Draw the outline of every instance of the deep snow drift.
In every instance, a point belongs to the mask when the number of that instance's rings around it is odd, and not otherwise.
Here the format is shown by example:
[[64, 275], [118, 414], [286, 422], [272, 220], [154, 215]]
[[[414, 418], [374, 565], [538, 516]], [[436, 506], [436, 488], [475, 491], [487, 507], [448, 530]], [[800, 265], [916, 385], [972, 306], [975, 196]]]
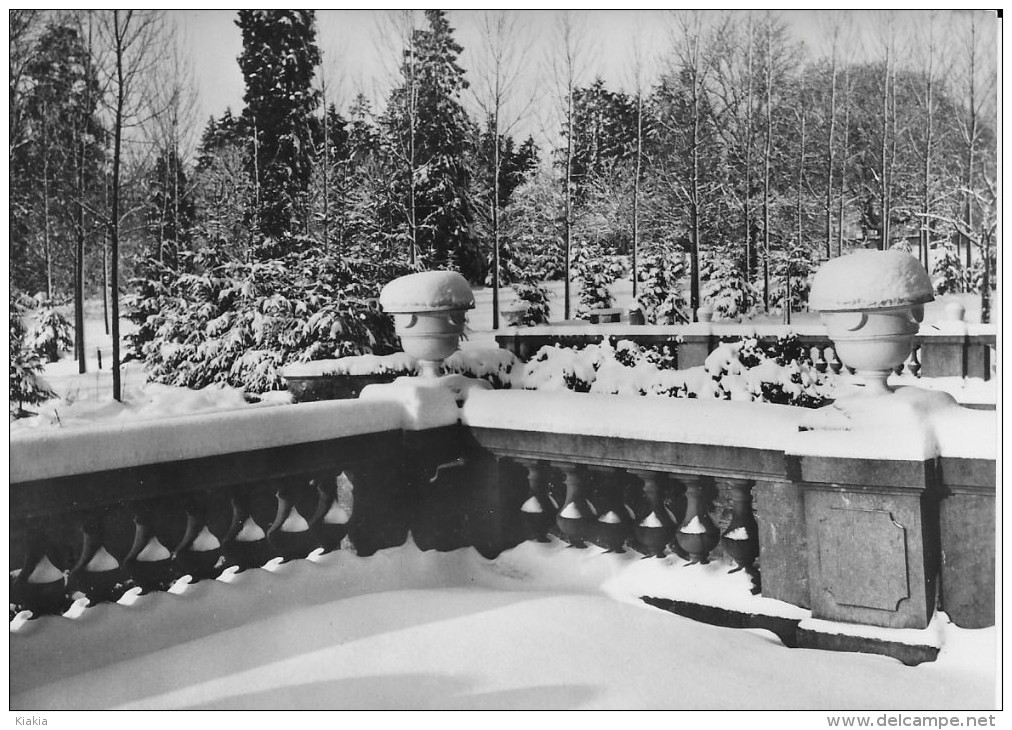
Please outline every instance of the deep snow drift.
[[315, 709], [549, 709], [582, 708], [727, 709], [741, 708], [881, 710], [980, 709], [995, 706], [995, 629], [961, 630], [948, 623], [942, 626], [944, 644], [937, 662], [912, 668], [886, 657], [785, 648], [767, 631], [718, 628], [676, 616], [639, 602], [647, 586], [651, 595], [675, 595], [684, 590], [750, 597], [739, 589], [743, 574], [726, 575], [724, 565], [684, 567], [678, 558], [642, 560], [636, 553], [604, 554], [598, 548], [572, 549], [556, 544], [526, 543], [490, 561], [467, 549], [447, 553], [421, 552], [410, 543], [363, 559], [345, 551], [187, 586], [181, 592], [143, 595], [132, 606], [106, 604], [85, 610], [78, 619], [54, 617], [29, 622], [11, 634], [11, 708], [39, 710], [68, 708]]

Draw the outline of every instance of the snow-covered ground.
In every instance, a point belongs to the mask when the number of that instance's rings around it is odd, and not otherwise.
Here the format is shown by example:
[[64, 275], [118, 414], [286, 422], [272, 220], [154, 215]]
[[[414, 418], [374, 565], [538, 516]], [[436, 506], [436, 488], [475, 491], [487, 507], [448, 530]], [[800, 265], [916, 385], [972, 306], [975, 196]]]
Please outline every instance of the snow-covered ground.
[[189, 586], [178, 592], [140, 596], [133, 605], [105, 604], [84, 611], [79, 618], [50, 617], [28, 622], [11, 634], [10, 707], [17, 710], [108, 708], [137, 709], [571, 709], [655, 709], [984, 710], [996, 706], [996, 631], [942, 626], [943, 647], [936, 662], [911, 668], [886, 657], [786, 648], [768, 631], [716, 628], [643, 605], [640, 595], [728, 597], [771, 602], [747, 595], [744, 574], [726, 575], [724, 564], [684, 567], [678, 558], [644, 560], [634, 553], [606, 554], [596, 548], [572, 549], [556, 544], [526, 543], [489, 561], [469, 549], [444, 553], [420, 551], [410, 543], [363, 559], [344, 551]]

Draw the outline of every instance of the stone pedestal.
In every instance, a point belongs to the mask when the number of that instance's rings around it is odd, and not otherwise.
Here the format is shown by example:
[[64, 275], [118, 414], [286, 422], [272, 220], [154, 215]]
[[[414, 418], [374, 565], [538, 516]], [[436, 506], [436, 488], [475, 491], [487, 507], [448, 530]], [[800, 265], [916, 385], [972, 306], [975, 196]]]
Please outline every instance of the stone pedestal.
[[842, 458], [800, 457], [800, 488], [803, 494], [811, 607], [813, 618], [894, 628], [926, 628], [934, 611], [940, 547], [937, 531], [937, 497], [928, 491], [930, 462], [895, 461], [868, 480], [867, 462]]

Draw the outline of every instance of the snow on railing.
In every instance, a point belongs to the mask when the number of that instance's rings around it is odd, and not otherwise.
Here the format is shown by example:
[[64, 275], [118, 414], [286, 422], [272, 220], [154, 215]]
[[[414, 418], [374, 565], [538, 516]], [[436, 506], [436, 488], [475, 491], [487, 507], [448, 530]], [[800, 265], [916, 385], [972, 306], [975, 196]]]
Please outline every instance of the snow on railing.
[[353, 435], [400, 429], [403, 421], [403, 409], [396, 402], [368, 403], [350, 400], [232, 411], [110, 424], [99, 424], [67, 430], [51, 429], [13, 433], [11, 438], [10, 479], [13, 483], [239, 452], [252, 451], [301, 442], [319, 441]]
[[[526, 361], [546, 345], [577, 347], [598, 343], [606, 339], [631, 341], [640, 346], [666, 346], [675, 350], [678, 368], [685, 369], [703, 364], [709, 354], [722, 342], [754, 337], [767, 342], [794, 335], [801, 344], [809, 348], [814, 366], [821, 372], [840, 373], [843, 367], [823, 325], [752, 325], [716, 322], [684, 325], [632, 325], [625, 323], [590, 325], [545, 325], [515, 328], [495, 336], [498, 344]], [[922, 323], [911, 357], [896, 372], [907, 372], [917, 377], [957, 376], [990, 379], [996, 358], [996, 330], [994, 326], [960, 322]]]
[[12, 608], [56, 614], [98, 601], [129, 600], [128, 593], [170, 589], [177, 581], [213, 578], [337, 548], [346, 536], [361, 554], [402, 543], [410, 532], [422, 549], [473, 546], [490, 556], [525, 539], [562, 538], [577, 546], [593, 543], [611, 551], [630, 549], [691, 564], [719, 560], [747, 572], [764, 597], [811, 609], [815, 618], [898, 628], [924, 628], [933, 616], [938, 575], [942, 574], [941, 602], [957, 625], [988, 625], [985, 595], [993, 595], [993, 547], [968, 539], [963, 526], [977, 521], [986, 535], [994, 517], [994, 450], [982, 445], [997, 427], [987, 415], [942, 402], [943, 428], [900, 393], [888, 396], [897, 417], [869, 408], [820, 420], [812, 410], [772, 404], [528, 391], [470, 391], [459, 411], [452, 394], [403, 382], [369, 392], [363, 399], [276, 407], [18, 437], [12, 440]]
[[[316, 549], [333, 550], [349, 534], [362, 554], [403, 541], [406, 531], [386, 513], [413, 478], [408, 462], [425, 465], [425, 456], [413, 456], [435, 437], [432, 459], [449, 460], [442, 427], [456, 425], [456, 408], [451, 395], [423, 402], [429, 418], [419, 420], [416, 404], [381, 398], [271, 407], [79, 428], [15, 433], [11, 440], [11, 614], [24, 609], [36, 614], [80, 611], [70, 604], [129, 599], [127, 593], [167, 589], [178, 579], [197, 580], [276, 561], [304, 557]], [[367, 494], [353, 510], [348, 497], [356, 486]]]
[[[473, 393], [462, 408], [462, 420], [478, 444], [495, 454], [520, 480], [516, 517], [525, 538], [543, 540], [556, 533], [579, 547], [591, 542], [612, 551], [631, 546], [647, 555], [675, 555], [691, 563], [726, 559], [751, 573], [764, 596], [811, 608], [818, 618], [899, 628], [924, 628], [932, 618], [940, 569], [942, 604], [959, 626], [983, 626], [993, 622], [993, 540], [967, 541], [959, 526], [967, 519], [979, 520], [986, 539], [993, 531], [997, 423], [992, 414], [959, 408], [950, 397], [909, 387], [891, 395], [813, 411], [770, 404], [606, 396], [565, 392], [493, 391]], [[965, 599], [974, 592], [985, 597], [975, 606]]]

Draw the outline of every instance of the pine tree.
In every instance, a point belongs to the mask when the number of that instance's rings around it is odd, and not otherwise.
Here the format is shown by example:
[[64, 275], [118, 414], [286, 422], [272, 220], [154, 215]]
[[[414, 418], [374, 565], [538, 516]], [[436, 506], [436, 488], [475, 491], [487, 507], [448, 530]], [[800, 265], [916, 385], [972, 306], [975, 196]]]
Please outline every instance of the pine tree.
[[23, 320], [27, 306], [25, 297], [12, 286], [9, 290], [9, 392], [10, 414], [16, 418], [31, 415], [23, 406], [42, 402], [54, 396], [38, 378], [43, 368], [38, 354], [26, 341], [26, 331]]
[[148, 185], [149, 190], [145, 208], [145, 214], [148, 231], [154, 242], [154, 249], [150, 254], [152, 258], [174, 269], [178, 263], [180, 250], [188, 248], [192, 235], [195, 211], [193, 197], [186, 172], [177, 150], [165, 151], [158, 155]]
[[469, 141], [474, 138], [473, 125], [461, 103], [461, 94], [468, 86], [464, 70], [456, 61], [463, 49], [457, 42], [443, 11], [428, 10], [425, 15], [429, 28], [416, 29], [401, 68], [405, 82], [391, 93], [383, 123], [389, 159], [397, 171], [392, 183], [398, 197], [399, 225], [409, 246], [413, 244], [431, 267], [456, 268], [471, 280], [480, 280], [484, 269], [484, 261], [471, 230], [474, 217], [470, 198]]
[[316, 43], [315, 12], [309, 11], [272, 10], [240, 10], [237, 23], [242, 31], [243, 51], [238, 60], [246, 83], [244, 116], [250, 129], [251, 154], [249, 160], [252, 178], [256, 181], [255, 228], [266, 238], [255, 247], [258, 258], [272, 257], [280, 253], [281, 239], [304, 230], [307, 220], [307, 193], [312, 169], [313, 147], [311, 118], [319, 102], [319, 92], [311, 86], [315, 70], [320, 61], [320, 53]]

